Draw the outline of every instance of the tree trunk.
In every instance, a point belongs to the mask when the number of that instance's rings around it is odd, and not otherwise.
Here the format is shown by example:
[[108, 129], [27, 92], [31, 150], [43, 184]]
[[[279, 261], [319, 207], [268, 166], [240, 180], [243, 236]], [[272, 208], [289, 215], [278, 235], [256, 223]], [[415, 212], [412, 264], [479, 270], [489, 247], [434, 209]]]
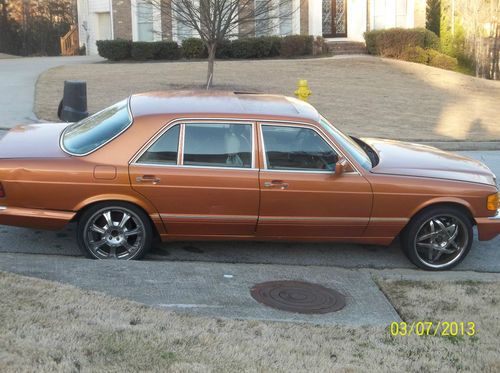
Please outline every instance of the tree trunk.
[[213, 83], [214, 66], [216, 55], [216, 43], [214, 43], [208, 45], [208, 62], [207, 79], [206, 81], [207, 85], [207, 89], [209, 89]]

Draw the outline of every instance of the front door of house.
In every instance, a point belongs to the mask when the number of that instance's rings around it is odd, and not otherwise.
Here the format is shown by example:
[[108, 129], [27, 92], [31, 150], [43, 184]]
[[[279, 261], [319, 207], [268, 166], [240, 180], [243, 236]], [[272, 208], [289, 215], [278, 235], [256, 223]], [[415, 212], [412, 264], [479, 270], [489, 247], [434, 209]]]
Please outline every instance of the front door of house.
[[347, 0], [322, 0], [322, 29], [324, 37], [347, 37]]

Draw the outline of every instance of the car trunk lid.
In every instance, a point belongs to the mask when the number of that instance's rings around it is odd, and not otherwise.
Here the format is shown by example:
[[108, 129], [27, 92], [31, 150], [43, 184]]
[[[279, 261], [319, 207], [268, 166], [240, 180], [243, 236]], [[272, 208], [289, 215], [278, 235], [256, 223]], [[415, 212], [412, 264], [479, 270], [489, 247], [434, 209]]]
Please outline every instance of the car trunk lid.
[[68, 155], [61, 150], [59, 143], [61, 133], [69, 123], [38, 123], [40, 124], [20, 125], [13, 128], [2, 137], [0, 137], [0, 159], [31, 158], [54, 158], [67, 157]]

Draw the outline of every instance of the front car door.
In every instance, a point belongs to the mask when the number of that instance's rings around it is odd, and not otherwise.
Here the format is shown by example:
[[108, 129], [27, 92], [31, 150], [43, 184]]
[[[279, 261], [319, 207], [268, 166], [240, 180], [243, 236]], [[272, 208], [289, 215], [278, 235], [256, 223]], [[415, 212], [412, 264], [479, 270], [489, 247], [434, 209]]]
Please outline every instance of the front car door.
[[260, 184], [261, 194], [259, 219], [256, 233], [259, 238], [276, 237], [327, 239], [345, 239], [361, 237], [369, 221], [372, 204], [372, 191], [369, 183], [351, 164], [349, 169], [341, 175], [335, 175], [335, 165], [341, 154], [330, 140], [313, 126], [298, 124], [268, 123], [259, 123], [259, 135], [262, 152], [261, 159]]
[[132, 187], [155, 205], [159, 212], [166, 228], [168, 236], [253, 236], [256, 228], [259, 199], [258, 171], [255, 151], [256, 131], [255, 124], [246, 122], [205, 120], [207, 121], [187, 121], [170, 125], [134, 158], [130, 166], [130, 175]]

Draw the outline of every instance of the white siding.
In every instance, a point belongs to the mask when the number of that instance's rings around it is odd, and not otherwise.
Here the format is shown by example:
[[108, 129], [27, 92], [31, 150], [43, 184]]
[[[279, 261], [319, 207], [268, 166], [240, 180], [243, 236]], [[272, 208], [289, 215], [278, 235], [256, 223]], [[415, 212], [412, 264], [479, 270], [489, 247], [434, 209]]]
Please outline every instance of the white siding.
[[[99, 39], [99, 18], [104, 18], [99, 16], [100, 13], [109, 13], [110, 17], [109, 18], [111, 23], [111, 0], [77, 0], [77, 2], [79, 34], [80, 46], [86, 45], [87, 50], [87, 54], [94, 55], [98, 54], [95, 42]], [[111, 33], [111, 38], [113, 34], [112, 25], [110, 25]]]

